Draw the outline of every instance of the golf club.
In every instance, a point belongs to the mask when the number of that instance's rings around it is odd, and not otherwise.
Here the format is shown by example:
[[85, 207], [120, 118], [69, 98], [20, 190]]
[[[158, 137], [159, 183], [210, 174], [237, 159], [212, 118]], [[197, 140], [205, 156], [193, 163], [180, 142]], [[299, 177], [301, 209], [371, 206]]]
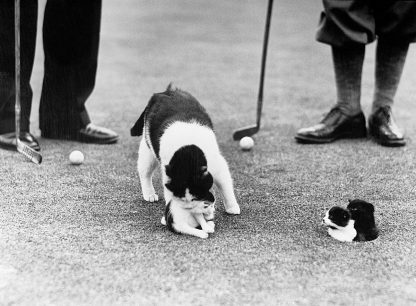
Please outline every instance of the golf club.
[[21, 105], [21, 91], [20, 72], [21, 68], [20, 57], [20, 0], [15, 0], [15, 39], [15, 122], [16, 144], [16, 148], [18, 152], [22, 154], [35, 164], [40, 164], [42, 161], [42, 157], [40, 153], [34, 150], [20, 141], [19, 137], [20, 135], [20, 127]]
[[257, 105], [256, 124], [244, 127], [234, 131], [233, 136], [233, 140], [239, 140], [246, 136], [251, 136], [255, 134], [259, 131], [261, 122], [261, 118], [263, 103], [263, 96], [264, 82], [266, 61], [267, 55], [268, 43], [270, 28], [271, 16], [272, 14], [273, 0], [269, 0], [268, 4], [266, 22], [264, 36], [263, 48], [261, 65], [260, 82], [258, 94]]

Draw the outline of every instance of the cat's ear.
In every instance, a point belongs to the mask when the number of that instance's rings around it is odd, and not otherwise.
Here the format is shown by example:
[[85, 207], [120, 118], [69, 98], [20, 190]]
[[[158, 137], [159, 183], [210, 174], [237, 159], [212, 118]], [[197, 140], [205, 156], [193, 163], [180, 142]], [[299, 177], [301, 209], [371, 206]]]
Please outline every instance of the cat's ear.
[[169, 191], [173, 192], [173, 187], [171, 183], [172, 182], [169, 182], [165, 184], [165, 186]]
[[200, 169], [201, 176], [206, 177], [204, 176], [208, 175], [207, 166], [202, 166]]
[[211, 174], [207, 171], [202, 175], [202, 186], [203, 186], [205, 190], [210, 190], [213, 184], [213, 178]]
[[367, 203], [370, 205], [368, 205], [370, 213], [374, 213], [375, 209], [374, 205], [370, 203]]
[[171, 171], [172, 173], [171, 167], [170, 165], [166, 165], [165, 168], [165, 173], [170, 179], [171, 177]]
[[215, 202], [215, 198], [213, 194], [214, 193], [208, 192], [207, 197], [207, 199], [206, 200], [211, 203], [214, 203]]

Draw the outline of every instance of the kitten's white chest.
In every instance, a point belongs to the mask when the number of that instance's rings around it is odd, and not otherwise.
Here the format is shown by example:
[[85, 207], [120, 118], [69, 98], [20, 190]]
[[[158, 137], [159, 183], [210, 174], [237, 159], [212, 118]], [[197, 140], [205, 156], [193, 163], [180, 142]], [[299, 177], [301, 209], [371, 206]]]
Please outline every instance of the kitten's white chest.
[[182, 207], [181, 206], [180, 204], [176, 203], [172, 203], [171, 207], [172, 215], [173, 215], [175, 220], [173, 221], [176, 223], [183, 224], [187, 224], [192, 227], [196, 227], [199, 225], [192, 214], [190, 209], [186, 209]]
[[336, 229], [328, 228], [328, 234], [335, 239], [344, 242], [352, 242], [355, 237], [356, 237], [357, 233], [354, 227], [355, 220], [350, 220], [347, 226], [341, 229]]

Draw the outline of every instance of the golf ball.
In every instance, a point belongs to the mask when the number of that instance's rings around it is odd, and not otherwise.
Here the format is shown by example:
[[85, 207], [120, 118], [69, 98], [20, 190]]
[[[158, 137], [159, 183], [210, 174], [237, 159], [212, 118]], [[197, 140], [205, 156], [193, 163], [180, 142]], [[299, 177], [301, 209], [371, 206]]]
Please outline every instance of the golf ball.
[[71, 164], [75, 165], [79, 165], [83, 163], [84, 159], [84, 155], [81, 151], [77, 150], [75, 150], [71, 152], [69, 156], [69, 161], [70, 159]]
[[254, 140], [250, 137], [246, 136], [241, 139], [239, 144], [241, 149], [245, 151], [248, 151], [252, 149], [254, 145]]

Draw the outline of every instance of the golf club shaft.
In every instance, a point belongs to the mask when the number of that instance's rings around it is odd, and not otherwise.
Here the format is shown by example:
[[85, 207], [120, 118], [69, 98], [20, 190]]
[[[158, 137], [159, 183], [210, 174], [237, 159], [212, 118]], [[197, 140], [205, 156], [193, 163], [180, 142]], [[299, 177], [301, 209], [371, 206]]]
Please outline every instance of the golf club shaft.
[[273, 4], [273, 0], [269, 0], [268, 3], [267, 13], [265, 27], [261, 63], [260, 80], [258, 94], [257, 103], [256, 120], [256, 124], [244, 127], [234, 131], [233, 136], [233, 140], [239, 140], [246, 136], [251, 136], [255, 134], [259, 131], [261, 122], [262, 111], [263, 105], [263, 100], [264, 84], [266, 63], [269, 37], [270, 28], [272, 12]]
[[20, 82], [21, 78], [20, 73], [21, 69], [20, 52], [20, 0], [15, 0], [15, 16], [14, 14], [15, 20], [15, 122], [16, 142], [19, 138], [20, 134], [20, 126], [21, 104], [21, 89]]
[[21, 103], [21, 63], [20, 30], [20, 16], [21, 18], [20, 9], [20, 0], [15, 0], [14, 4], [15, 12], [14, 16], [15, 18], [14, 23], [15, 21], [15, 127], [16, 147], [17, 151], [33, 162], [39, 165], [42, 161], [42, 157], [40, 153], [34, 150], [20, 141], [20, 133]]
[[268, 45], [270, 29], [271, 20], [273, 4], [273, 0], [269, 0], [268, 4], [266, 20], [264, 36], [262, 55], [261, 65], [260, 80], [258, 95], [257, 112], [256, 125], [260, 128], [263, 103], [264, 82], [265, 76], [266, 61], [267, 57]]

